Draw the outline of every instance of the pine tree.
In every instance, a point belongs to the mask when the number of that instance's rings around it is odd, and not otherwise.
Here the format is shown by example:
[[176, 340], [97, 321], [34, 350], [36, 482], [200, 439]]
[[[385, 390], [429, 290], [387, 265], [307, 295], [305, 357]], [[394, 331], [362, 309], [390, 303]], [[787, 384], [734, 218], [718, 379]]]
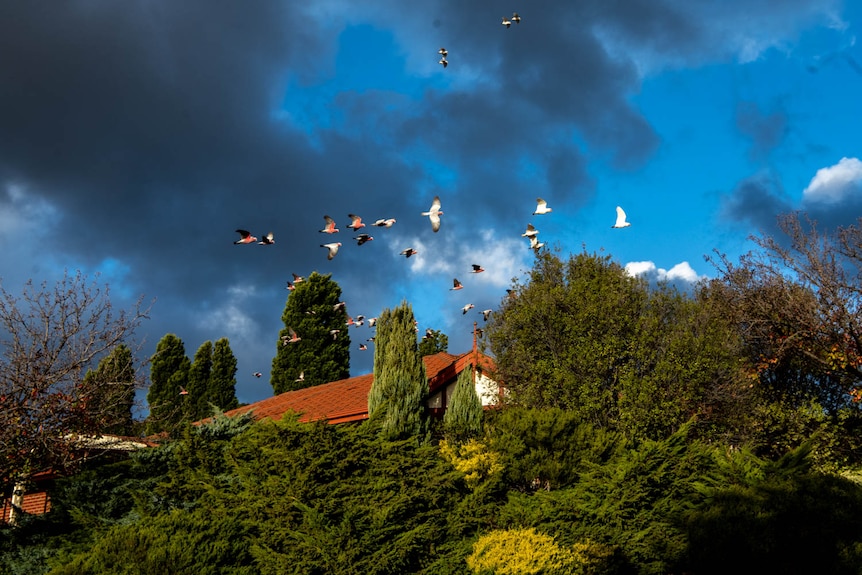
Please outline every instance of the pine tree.
[[93, 423], [103, 433], [122, 435], [131, 435], [133, 431], [132, 410], [137, 384], [131, 349], [124, 344], [120, 344], [108, 355], [101, 360], [95, 370], [87, 371], [83, 383], [89, 406], [89, 417], [97, 419]]
[[[331, 274], [322, 275], [314, 272], [303, 281], [295, 284], [295, 288], [288, 297], [282, 317], [285, 327], [279, 334], [276, 356], [272, 360], [271, 383], [276, 394], [342, 379], [349, 377], [350, 353], [350, 338], [348, 330], [346, 306], [341, 302], [341, 290], [337, 283], [331, 279]], [[302, 339], [294, 343], [284, 342], [289, 333], [289, 327]]]
[[208, 340], [203, 343], [196, 352], [188, 372], [187, 388], [188, 394], [185, 401], [183, 419], [190, 421], [202, 419], [211, 415], [209, 406], [210, 380], [213, 362], [213, 347], [212, 342]]
[[181, 390], [187, 387], [190, 362], [185, 353], [184, 345], [181, 339], [173, 334], [166, 334], [157, 345], [156, 352], [152, 359], [150, 378], [151, 382], [147, 398], [150, 410], [149, 422], [147, 428], [150, 433], [171, 429], [182, 420], [184, 412], [184, 401], [189, 400], [189, 395], [180, 395]]
[[[208, 388], [208, 393], [209, 402], [222, 410], [227, 410], [235, 408], [239, 405], [236, 395], [236, 383], [237, 361], [231, 349], [228, 338], [221, 338], [215, 342], [212, 360], [212, 366]], [[208, 413], [206, 416], [212, 415]]]
[[425, 408], [428, 386], [424, 363], [419, 353], [415, 332], [415, 323], [412, 307], [404, 300], [395, 310], [384, 309], [377, 322], [374, 364], [374, 380], [368, 397], [369, 417], [382, 421], [382, 437], [390, 440], [423, 435], [426, 429]]
[[447, 438], [451, 441], [462, 442], [480, 436], [482, 432], [483, 410], [481, 400], [476, 392], [472, 364], [462, 371], [458, 378], [444, 416], [444, 427]]

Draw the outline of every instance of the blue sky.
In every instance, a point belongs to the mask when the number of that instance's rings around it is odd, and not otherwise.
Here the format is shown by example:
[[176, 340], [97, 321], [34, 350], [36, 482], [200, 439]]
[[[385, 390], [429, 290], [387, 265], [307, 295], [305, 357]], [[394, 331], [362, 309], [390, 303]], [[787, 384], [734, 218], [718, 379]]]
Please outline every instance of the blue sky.
[[[862, 19], [860, 5], [836, 0], [734, 1], [633, 0], [625, 2], [546, 0], [508, 6], [436, 0], [417, 5], [386, 0], [358, 3], [322, 0], [303, 7], [294, 3], [170, 2], [97, 0], [42, 7], [31, 2], [0, 5], [0, 276], [14, 294], [27, 279], [54, 281], [64, 268], [100, 275], [121, 307], [140, 295], [156, 303], [139, 333], [145, 355], [170, 331], [183, 339], [190, 358], [203, 341], [228, 337], [239, 362], [237, 397], [247, 403], [271, 395], [268, 377], [291, 273], [329, 272], [342, 288], [349, 314], [373, 316], [407, 298], [421, 326], [447, 333], [453, 354], [470, 349], [472, 322], [482, 322], [479, 310], [497, 307], [513, 277], [522, 277], [534, 258], [521, 234], [529, 222], [540, 230], [540, 239], [564, 255], [585, 250], [609, 255], [635, 273], [669, 278], [682, 286], [716, 273], [704, 257], [716, 250], [733, 258], [752, 248], [750, 234], [774, 233], [777, 214], [804, 209], [824, 228], [856, 223], [862, 207], [860, 145], [862, 122], [862, 49], [856, 44]], [[392, 229], [372, 228], [373, 241], [357, 247], [347, 226], [349, 212], [370, 220], [395, 217]], [[370, 372], [373, 354], [357, 348], [374, 330], [352, 327], [352, 375]], [[275, 246], [234, 246], [236, 228], [275, 233]], [[437, 194], [443, 203], [442, 228], [435, 235], [422, 215]], [[320, 234], [324, 213], [335, 217], [341, 231], [334, 239]], [[611, 230], [616, 205], [625, 207], [632, 227]], [[332, 262], [318, 245], [331, 239], [344, 243]], [[554, 212], [533, 217], [536, 196], [546, 199]], [[499, 21], [515, 10], [523, 20], [507, 29]], [[397, 254], [410, 245], [421, 252], [408, 261]], [[440, 46], [449, 51], [447, 68], [438, 65]], [[462, 291], [450, 292], [453, 276], [465, 283]], [[485, 274], [469, 274], [471, 263], [482, 264]], [[459, 309], [468, 302], [477, 307], [464, 316]]]

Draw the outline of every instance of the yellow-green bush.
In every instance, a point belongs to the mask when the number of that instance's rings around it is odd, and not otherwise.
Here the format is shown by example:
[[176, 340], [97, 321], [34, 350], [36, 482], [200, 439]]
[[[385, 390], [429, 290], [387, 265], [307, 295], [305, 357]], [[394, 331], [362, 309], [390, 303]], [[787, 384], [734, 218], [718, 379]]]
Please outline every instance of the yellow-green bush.
[[458, 443], [441, 440], [439, 446], [441, 455], [459, 471], [465, 475], [465, 480], [469, 487], [474, 488], [486, 480], [500, 473], [503, 469], [500, 454], [489, 449], [485, 443], [474, 439], [462, 443]]

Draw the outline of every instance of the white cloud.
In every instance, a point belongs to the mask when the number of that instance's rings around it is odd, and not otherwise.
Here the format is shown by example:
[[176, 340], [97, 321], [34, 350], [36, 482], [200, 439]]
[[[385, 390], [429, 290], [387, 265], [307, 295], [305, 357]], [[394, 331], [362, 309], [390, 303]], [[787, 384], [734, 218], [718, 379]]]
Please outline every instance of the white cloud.
[[677, 283], [692, 284], [705, 278], [705, 275], [698, 275], [688, 262], [684, 261], [675, 265], [668, 270], [656, 266], [654, 262], [650, 261], [642, 261], [638, 262], [630, 262], [625, 265], [625, 270], [630, 276], [635, 277], [642, 276], [652, 283], [658, 281], [666, 281], [672, 283]]
[[242, 302], [255, 295], [254, 287], [240, 286], [233, 286], [227, 289], [228, 300], [217, 308], [205, 310], [197, 322], [199, 328], [218, 333], [220, 338], [223, 334], [230, 339], [248, 340], [254, 337], [260, 330], [255, 322], [243, 309]]
[[835, 204], [850, 194], [859, 190], [862, 185], [862, 163], [859, 159], [844, 157], [835, 165], [819, 169], [803, 192], [803, 201]]

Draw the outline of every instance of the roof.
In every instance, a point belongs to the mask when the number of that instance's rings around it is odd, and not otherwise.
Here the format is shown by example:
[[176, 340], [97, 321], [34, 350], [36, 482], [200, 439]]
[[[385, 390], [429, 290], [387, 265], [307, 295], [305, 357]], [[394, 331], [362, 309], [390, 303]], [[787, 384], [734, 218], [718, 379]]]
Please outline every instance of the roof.
[[[261, 401], [225, 412], [226, 416], [232, 416], [252, 412], [255, 419], [279, 419], [286, 413], [292, 411], [300, 414], [299, 421], [306, 422], [324, 420], [332, 424], [366, 420], [368, 416], [368, 397], [374, 378], [373, 373], [354, 377], [283, 393]], [[478, 357], [481, 369], [492, 371], [494, 367], [493, 360], [487, 356], [471, 351], [458, 355], [443, 352], [423, 357], [429, 384], [429, 392], [432, 393], [452, 380]]]

